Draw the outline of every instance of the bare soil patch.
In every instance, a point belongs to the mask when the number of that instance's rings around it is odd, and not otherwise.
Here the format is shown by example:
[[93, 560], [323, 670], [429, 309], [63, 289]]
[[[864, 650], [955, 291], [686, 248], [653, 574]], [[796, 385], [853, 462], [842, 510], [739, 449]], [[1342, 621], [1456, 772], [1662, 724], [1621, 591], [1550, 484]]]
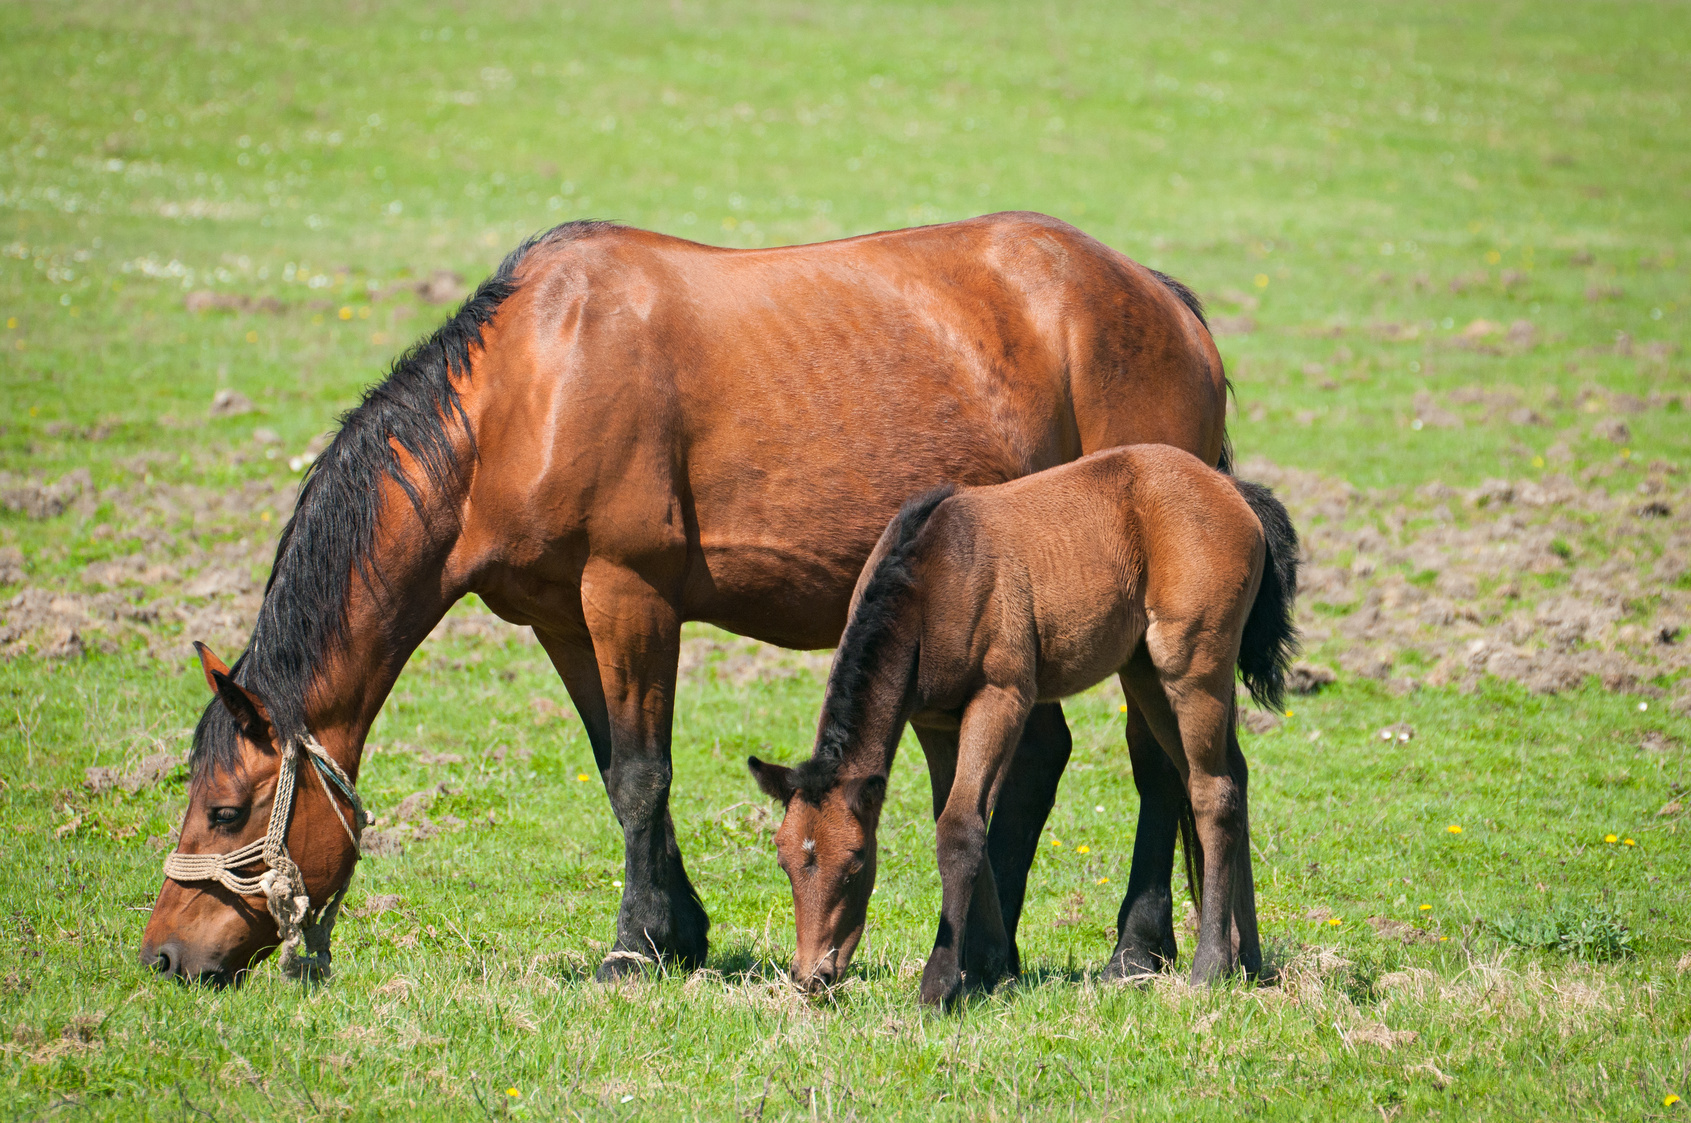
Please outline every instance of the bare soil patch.
[[[1599, 469], [1577, 480], [1552, 470], [1535, 479], [1493, 480], [1460, 491], [1435, 481], [1417, 489], [1365, 491], [1339, 480], [1254, 459], [1240, 473], [1272, 485], [1289, 504], [1305, 544], [1299, 619], [1312, 652], [1350, 673], [1380, 679], [1401, 690], [1452, 683], [1469, 689], [1488, 673], [1543, 693], [1571, 689], [1594, 675], [1608, 690], [1671, 698], [1681, 708], [1691, 707], [1691, 691], [1678, 678], [1691, 664], [1691, 479], [1670, 465], [1654, 464], [1638, 486], [1610, 491]], [[185, 666], [189, 639], [200, 639], [231, 656], [244, 646], [256, 619], [275, 539], [296, 497], [293, 479], [254, 480], [225, 489], [146, 482], [140, 471], [132, 483], [96, 489], [85, 469], [50, 480], [0, 475], [0, 503], [34, 518], [76, 518], [84, 535], [112, 550], [74, 573], [52, 572], [15, 546], [0, 548], [0, 581], [12, 587], [0, 602], [0, 655], [68, 658], [127, 645], [169, 665]], [[688, 637], [679, 662], [684, 678], [712, 677], [735, 684], [797, 676], [826, 677], [827, 652], [790, 652], [738, 638]], [[481, 607], [466, 604], [447, 616], [434, 635], [493, 642], [534, 642]], [[1518, 406], [1518, 399], [1496, 388], [1455, 397], [1449, 406], [1495, 414]], [[1333, 674], [1318, 661], [1301, 665], [1292, 675], [1294, 691], [1318, 690]]]

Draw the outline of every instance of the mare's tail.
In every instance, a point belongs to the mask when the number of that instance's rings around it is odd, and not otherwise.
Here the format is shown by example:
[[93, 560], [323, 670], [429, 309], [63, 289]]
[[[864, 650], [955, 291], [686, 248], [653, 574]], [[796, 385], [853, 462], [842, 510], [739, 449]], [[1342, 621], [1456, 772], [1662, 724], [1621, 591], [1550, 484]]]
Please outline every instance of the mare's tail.
[[1300, 645], [1292, 609], [1297, 586], [1298, 538], [1287, 511], [1267, 487], [1234, 478], [1232, 482], [1257, 517], [1264, 533], [1266, 555], [1260, 586], [1243, 631], [1238, 665], [1245, 684], [1258, 703], [1270, 709], [1281, 709], [1285, 687], [1285, 676]]

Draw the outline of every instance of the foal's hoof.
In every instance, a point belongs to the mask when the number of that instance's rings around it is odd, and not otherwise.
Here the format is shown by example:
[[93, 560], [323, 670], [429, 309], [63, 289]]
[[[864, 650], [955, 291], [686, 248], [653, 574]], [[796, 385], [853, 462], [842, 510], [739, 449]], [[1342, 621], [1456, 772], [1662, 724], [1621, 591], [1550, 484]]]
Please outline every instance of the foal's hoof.
[[657, 970], [660, 965], [658, 961], [649, 955], [619, 949], [613, 950], [601, 964], [595, 973], [595, 980], [601, 983], [616, 983], [627, 979], [641, 977]]

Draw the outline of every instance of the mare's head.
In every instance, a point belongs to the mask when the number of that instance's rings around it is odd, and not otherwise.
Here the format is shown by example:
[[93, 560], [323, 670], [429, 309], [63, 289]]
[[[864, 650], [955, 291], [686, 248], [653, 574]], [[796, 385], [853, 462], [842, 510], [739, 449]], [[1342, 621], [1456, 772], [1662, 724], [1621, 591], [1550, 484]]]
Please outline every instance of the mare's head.
[[[273, 723], [270, 703], [258, 693], [237, 683], [226, 665], [203, 645], [196, 644], [212, 698], [196, 729], [188, 807], [177, 849], [184, 854], [225, 854], [264, 837], [269, 826], [281, 763], [281, 735]], [[141, 963], [177, 980], [234, 985], [279, 944], [278, 930], [263, 896], [244, 896], [213, 880], [182, 881], [167, 877], [152, 911], [140, 950]], [[300, 866], [314, 908], [319, 907], [350, 878], [357, 854], [324, 791], [305, 767], [298, 776], [286, 841], [291, 859]], [[263, 862], [256, 860], [238, 872], [243, 878], [263, 871]]]
[[775, 837], [779, 863], [790, 878], [794, 898], [797, 946], [790, 974], [795, 984], [815, 993], [841, 980], [863, 933], [876, 871], [876, 832], [887, 785], [884, 774], [843, 778], [835, 762], [812, 761], [795, 769], [750, 758], [748, 764], [762, 790], [785, 806], [785, 815]]

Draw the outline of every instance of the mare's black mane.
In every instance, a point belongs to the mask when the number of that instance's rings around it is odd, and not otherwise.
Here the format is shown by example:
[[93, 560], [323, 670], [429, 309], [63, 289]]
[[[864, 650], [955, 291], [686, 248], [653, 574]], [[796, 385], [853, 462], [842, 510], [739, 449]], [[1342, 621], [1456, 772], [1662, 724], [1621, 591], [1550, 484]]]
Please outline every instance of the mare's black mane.
[[845, 752], [857, 730], [868, 689], [914, 585], [911, 564], [917, 537], [939, 505], [955, 492], [949, 484], [908, 500], [887, 527], [892, 542], [865, 584], [835, 654], [828, 681], [814, 754], [795, 768], [795, 787], [813, 803], [834, 785]]
[[[1189, 309], [1204, 327], [1206, 331], [1210, 330], [1201, 298], [1188, 286], [1171, 276], [1154, 269], [1150, 269], [1151, 274]], [[1234, 455], [1231, 440], [1224, 428], [1222, 448], [1217, 468], [1225, 474], [1232, 475]], [[1224, 381], [1227, 395], [1232, 396], [1234, 392], [1232, 381], [1224, 376]]]
[[[477, 446], [453, 378], [469, 377], [471, 350], [482, 345], [482, 330], [518, 286], [516, 271], [534, 246], [582, 236], [613, 227], [603, 222], [570, 222], [533, 237], [514, 249], [447, 322], [396, 359], [385, 379], [366, 390], [360, 404], [343, 415], [335, 439], [308, 470], [292, 516], [282, 532], [257, 624], [245, 652], [232, 668], [236, 681], [262, 695], [283, 741], [305, 733], [304, 696], [319, 662], [346, 642], [346, 611], [354, 574], [373, 587], [383, 582], [371, 557], [381, 516], [382, 478], [394, 480], [421, 514], [428, 496], [460, 488], [467, 465], [454, 441], [463, 440], [473, 461]], [[236, 761], [235, 723], [225, 707], [214, 699], [202, 716], [195, 734], [194, 767], [231, 767]], [[402, 471], [396, 445], [420, 467], [423, 480], [411, 479]]]
[[1195, 292], [1182, 282], [1166, 274], [1154, 269], [1149, 269], [1153, 276], [1174, 295], [1194, 314], [1207, 331], [1209, 327], [1202, 302]]

